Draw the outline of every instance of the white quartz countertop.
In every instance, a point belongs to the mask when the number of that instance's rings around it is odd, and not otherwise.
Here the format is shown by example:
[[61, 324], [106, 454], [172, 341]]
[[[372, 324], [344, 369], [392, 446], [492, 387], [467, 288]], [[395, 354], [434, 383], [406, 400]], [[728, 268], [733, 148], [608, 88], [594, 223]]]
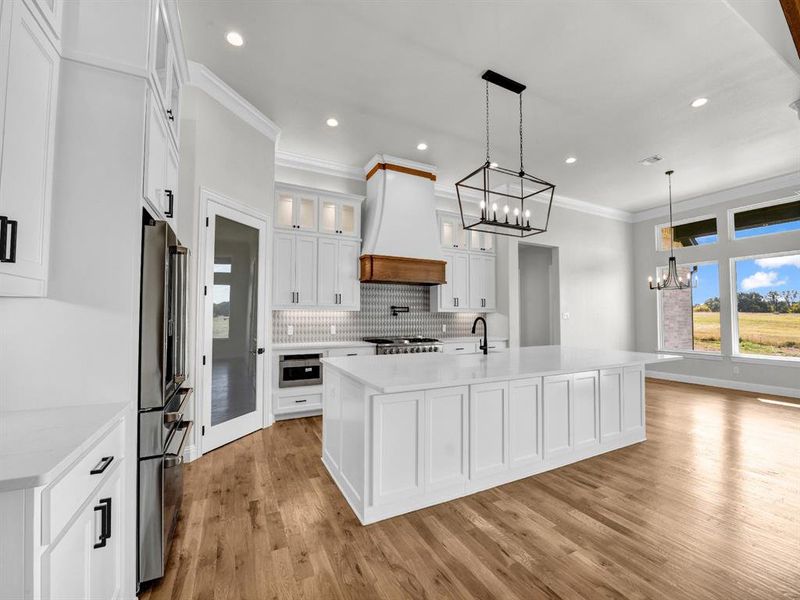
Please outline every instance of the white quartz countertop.
[[97, 440], [111, 422], [121, 416], [126, 409], [125, 403], [83, 405], [32, 410], [0, 411], [0, 492], [35, 487], [47, 484]]
[[[326, 342], [323, 341], [319, 342], [295, 342], [277, 343], [272, 345], [272, 351], [311, 349], [342, 348], [351, 348], [374, 347], [374, 344], [361, 341], [332, 341]], [[443, 343], [458, 343], [477, 342], [482, 341], [482, 336], [466, 336], [438, 339]], [[489, 336], [489, 342], [500, 342], [507, 341], [507, 337], [499, 337]]]
[[560, 346], [533, 346], [484, 354], [425, 354], [340, 357], [323, 359], [325, 365], [338, 370], [380, 393], [392, 393], [525, 378], [530, 377], [565, 374], [593, 370], [612, 368], [635, 364], [647, 364], [681, 360], [681, 356], [602, 349], [589, 349]]

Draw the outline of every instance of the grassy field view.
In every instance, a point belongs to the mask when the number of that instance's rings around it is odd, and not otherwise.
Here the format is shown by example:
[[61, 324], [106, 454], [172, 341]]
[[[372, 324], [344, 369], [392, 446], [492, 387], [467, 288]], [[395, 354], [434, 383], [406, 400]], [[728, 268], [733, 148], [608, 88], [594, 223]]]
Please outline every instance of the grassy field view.
[[[779, 314], [775, 313], [739, 313], [740, 353], [800, 357], [800, 314], [796, 313]], [[694, 312], [694, 333], [696, 350], [720, 351], [720, 313]]]

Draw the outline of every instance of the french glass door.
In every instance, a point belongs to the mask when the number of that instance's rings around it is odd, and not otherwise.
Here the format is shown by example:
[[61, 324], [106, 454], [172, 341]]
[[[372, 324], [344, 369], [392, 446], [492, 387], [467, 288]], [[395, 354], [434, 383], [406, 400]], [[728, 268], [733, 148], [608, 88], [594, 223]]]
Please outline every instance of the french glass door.
[[266, 302], [266, 278], [265, 274], [266, 236], [265, 222], [221, 204], [209, 200], [206, 234], [205, 341], [203, 438], [202, 449], [206, 452], [260, 429], [264, 422], [264, 349]]

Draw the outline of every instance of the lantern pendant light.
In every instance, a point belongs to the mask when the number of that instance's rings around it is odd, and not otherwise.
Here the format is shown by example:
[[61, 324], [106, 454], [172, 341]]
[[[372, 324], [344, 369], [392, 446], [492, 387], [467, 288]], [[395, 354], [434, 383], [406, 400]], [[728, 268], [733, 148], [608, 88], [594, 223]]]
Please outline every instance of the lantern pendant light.
[[[682, 276], [678, 275], [677, 264], [674, 254], [674, 233], [672, 203], [671, 177], [674, 172], [672, 169], [665, 172], [668, 178], [669, 197], [670, 233], [670, 255], [667, 270], [662, 279], [654, 283], [652, 276], [648, 277], [649, 288], [652, 290], [680, 290], [688, 288], [692, 288], [697, 287], [696, 266], [687, 274], [685, 282]], [[695, 273], [695, 277], [691, 276]]]
[[[456, 183], [457, 196], [464, 229], [517, 237], [526, 237], [547, 231], [553, 199], [555, 185], [525, 172], [523, 161], [522, 93], [526, 86], [488, 69], [482, 76], [486, 83], [486, 157], [483, 165]], [[489, 140], [489, 83], [519, 95], [519, 171], [503, 167], [491, 160]], [[468, 190], [480, 193], [480, 219], [464, 213], [464, 202], [469, 199], [462, 196]], [[499, 216], [498, 202], [502, 203]]]

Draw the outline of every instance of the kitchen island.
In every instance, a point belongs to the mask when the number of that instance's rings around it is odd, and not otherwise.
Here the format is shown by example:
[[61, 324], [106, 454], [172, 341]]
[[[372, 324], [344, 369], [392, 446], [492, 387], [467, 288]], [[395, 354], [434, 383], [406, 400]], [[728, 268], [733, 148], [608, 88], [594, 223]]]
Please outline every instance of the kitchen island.
[[365, 525], [536, 474], [645, 440], [645, 364], [677, 360], [680, 356], [609, 350], [595, 350], [557, 346], [536, 346], [480, 355], [425, 354], [326, 358], [323, 403], [323, 462], [360, 521]]

